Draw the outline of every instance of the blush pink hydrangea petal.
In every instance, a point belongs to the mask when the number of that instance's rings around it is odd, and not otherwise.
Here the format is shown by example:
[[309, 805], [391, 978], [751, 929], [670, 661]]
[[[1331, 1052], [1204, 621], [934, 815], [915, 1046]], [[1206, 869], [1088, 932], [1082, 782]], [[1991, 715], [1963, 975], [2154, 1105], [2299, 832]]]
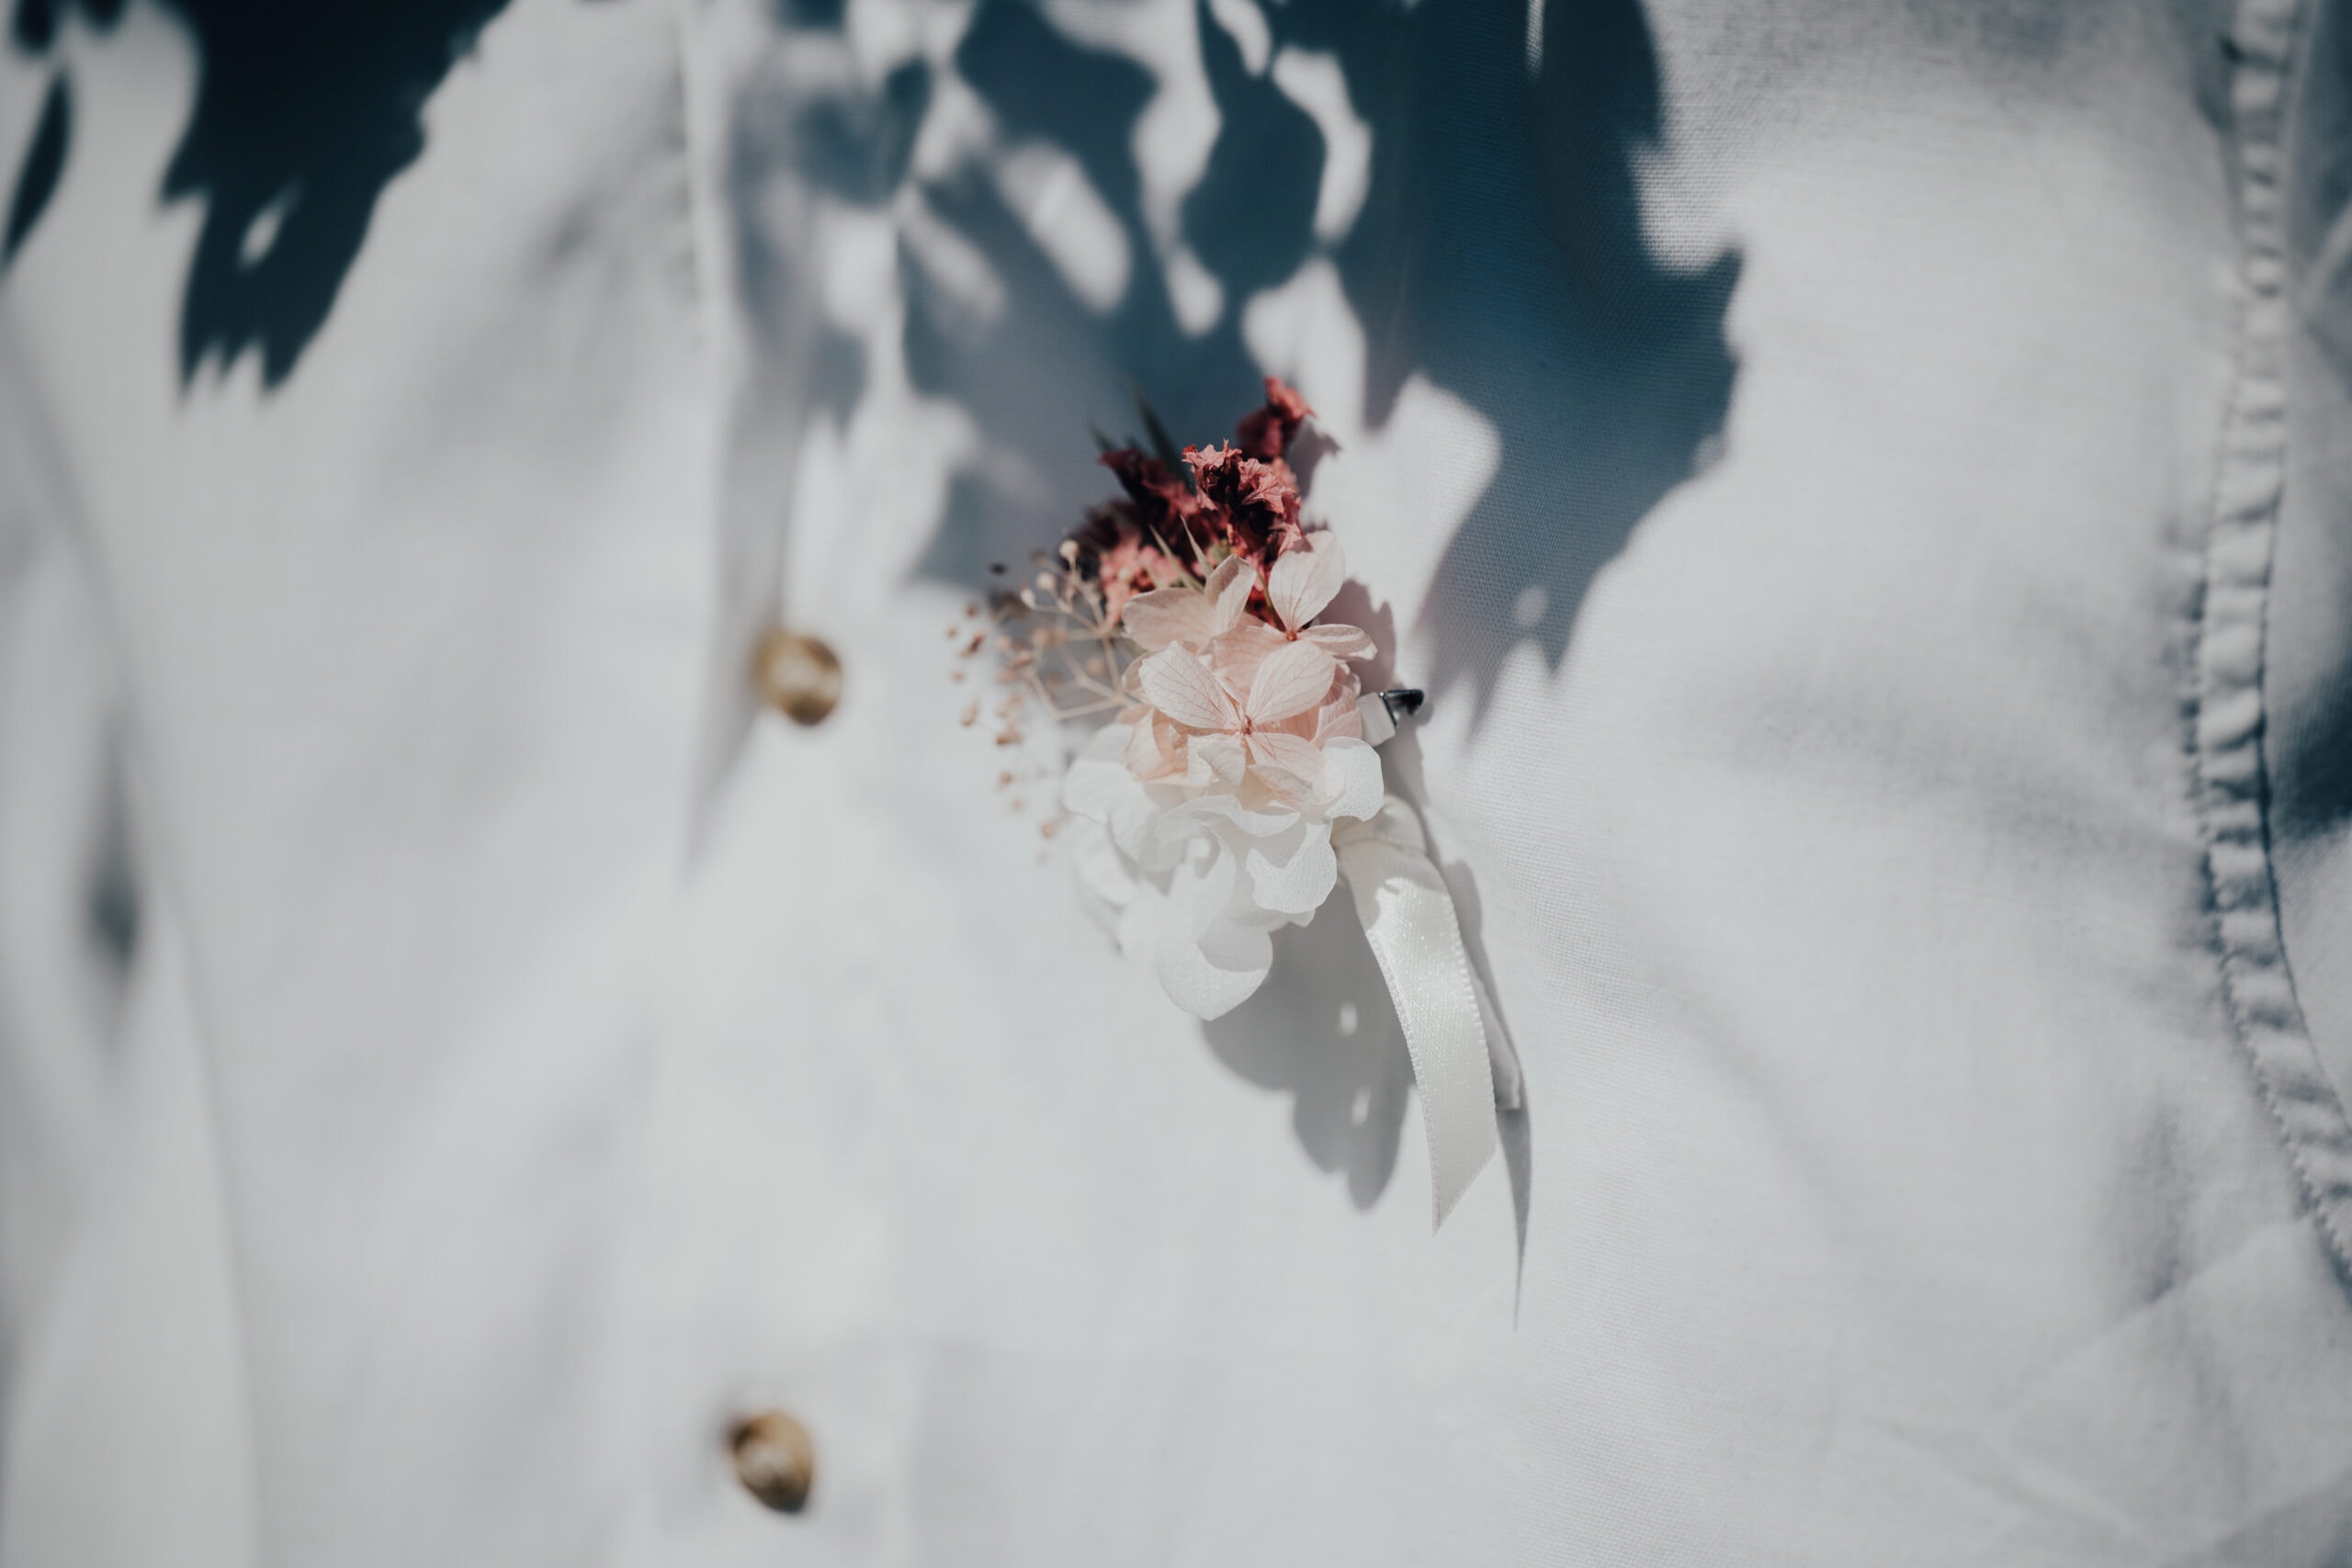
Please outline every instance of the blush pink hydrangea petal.
[[1326, 794], [1326, 771], [1324, 754], [1312, 741], [1280, 732], [1261, 732], [1249, 737], [1248, 747], [1251, 766], [1270, 790], [1287, 804], [1303, 810], [1321, 807]]
[[1308, 535], [1303, 544], [1282, 554], [1268, 572], [1267, 602], [1286, 630], [1295, 635], [1328, 606], [1347, 581], [1344, 556], [1338, 543], [1327, 534]]
[[1119, 623], [1125, 635], [1146, 652], [1155, 652], [1177, 643], [1204, 648], [1217, 633], [1217, 609], [1207, 594], [1193, 587], [1170, 587], [1141, 593], [1126, 603]]
[[1301, 639], [1314, 642], [1338, 660], [1367, 660], [1375, 656], [1378, 650], [1373, 640], [1362, 628], [1343, 624], [1327, 624], [1307, 628], [1300, 634]]
[[1271, 653], [1256, 668], [1245, 706], [1247, 721], [1259, 725], [1272, 724], [1316, 708], [1330, 688], [1337, 667], [1329, 654], [1312, 643], [1290, 642]]
[[1207, 651], [1211, 665], [1234, 690], [1249, 691], [1263, 660], [1273, 652], [1288, 645], [1290, 640], [1278, 629], [1252, 616], [1219, 634]]
[[1241, 783], [1250, 759], [1242, 741], [1224, 732], [1193, 736], [1188, 743], [1186, 783], [1201, 788], [1216, 783], [1234, 787]]
[[1181, 725], [1199, 730], [1238, 729], [1241, 718], [1237, 702], [1207, 665], [1190, 650], [1179, 645], [1166, 648], [1138, 662], [1138, 683], [1146, 701]]

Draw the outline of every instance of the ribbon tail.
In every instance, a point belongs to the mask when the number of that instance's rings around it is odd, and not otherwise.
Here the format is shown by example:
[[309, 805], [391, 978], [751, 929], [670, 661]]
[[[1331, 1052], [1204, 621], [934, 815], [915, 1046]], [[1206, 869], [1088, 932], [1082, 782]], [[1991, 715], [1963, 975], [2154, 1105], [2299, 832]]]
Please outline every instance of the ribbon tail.
[[1411, 808], [1391, 795], [1378, 814], [1335, 835], [1333, 844], [1363, 927], [1402, 1025], [1421, 1103], [1431, 1167], [1433, 1226], [1441, 1225], [1498, 1148], [1496, 1109], [1502, 1087], [1501, 1064], [1510, 1061], [1511, 1099], [1517, 1100], [1518, 1064], [1467, 955], [1452, 897], [1429, 854]]

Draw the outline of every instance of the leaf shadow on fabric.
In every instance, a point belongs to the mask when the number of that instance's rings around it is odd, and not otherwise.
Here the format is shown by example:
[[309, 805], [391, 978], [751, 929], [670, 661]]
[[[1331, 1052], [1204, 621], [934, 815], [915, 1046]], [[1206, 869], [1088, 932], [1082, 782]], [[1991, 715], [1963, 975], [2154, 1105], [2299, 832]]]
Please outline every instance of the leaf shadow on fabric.
[[1501, 466], [1444, 551], [1420, 612], [1419, 628], [1432, 639], [1435, 690], [1469, 683], [1483, 716], [1501, 664], [1521, 643], [1532, 643], [1556, 671], [1592, 581], [1663, 497], [1703, 468], [1719, 443], [1737, 370], [1724, 328], [1742, 263], [1733, 251], [1685, 268], [1655, 254], [1645, 229], [1636, 164], [1664, 136], [1659, 65], [1637, 0], [1553, 0], [1533, 49], [1520, 7], [1369, 6], [1348, 0], [1294, 0], [1272, 12], [1283, 41], [1335, 53], [1353, 102], [1373, 126], [1371, 187], [1363, 213], [1334, 254], [1346, 292], [1368, 335], [1366, 419], [1384, 424], [1408, 378], [1418, 374], [1464, 400], [1498, 430]]
[[45, 210], [59, 184], [71, 139], [72, 122], [72, 96], [68, 78], [62, 71], [52, 77], [7, 206], [5, 232], [0, 232], [0, 268], [11, 261]]
[[1024, 0], [983, 0], [955, 57], [956, 73], [985, 104], [1009, 142], [1049, 149], [1080, 169], [1111, 216], [1125, 275], [1114, 300], [1090, 302], [1073, 284], [1067, 259], [1049, 254], [999, 179], [972, 164], [924, 189], [930, 210], [983, 258], [1002, 292], [990, 310], [977, 310], [920, 250], [901, 252], [908, 299], [907, 357], [913, 382], [927, 394], [954, 400], [975, 420], [988, 458], [958, 482], [921, 575], [982, 588], [990, 561], [1022, 562], [1078, 520], [1065, 498], [1098, 496], [1108, 485], [1085, 434], [1091, 426], [1118, 438], [1135, 430], [1136, 400], [1146, 398], [1178, 439], [1221, 440], [1261, 394], [1260, 370], [1241, 340], [1238, 307], [1250, 292], [1292, 275], [1306, 255], [1325, 149], [1314, 121], [1268, 80], [1245, 70], [1236, 45], [1200, 8], [1204, 63], [1221, 121], [1204, 175], [1182, 203], [1180, 223], [1223, 303], [1213, 325], [1189, 333], [1175, 310], [1176, 289], [1153, 238], [1134, 150], [1136, 125], [1157, 91], [1152, 74], [1125, 55], [1069, 40]]
[[1637, 164], [1664, 141], [1664, 108], [1657, 55], [1638, 0], [1551, 4], [1533, 51], [1521, 8], [1372, 6], [1356, 0], [1295, 0], [1265, 9], [1272, 50], [1330, 55], [1371, 134], [1369, 182], [1359, 217], [1326, 249], [1312, 231], [1329, 149], [1314, 120], [1199, 6], [1200, 59], [1220, 119], [1204, 175], [1181, 205], [1178, 238], [1217, 299], [1214, 324], [1188, 333], [1173, 304], [1182, 284], [1152, 239], [1133, 146], [1155, 82], [1127, 56], [1070, 40], [1024, 0], [983, 0], [954, 62], [1010, 138], [1052, 145], [1075, 161], [1112, 211], [1127, 262], [1124, 287], [1109, 307], [1083, 299], [996, 183], [973, 167], [927, 190], [933, 210], [990, 265], [1003, 294], [978, 311], [910, 250], [900, 258], [909, 295], [908, 361], [918, 386], [972, 412], [989, 457], [959, 485], [922, 575], [974, 586], [989, 561], [1020, 562], [1053, 539], [1068, 501], [1104, 488], [1077, 432], [1091, 424], [1120, 435], [1136, 393], [1148, 395], [1179, 438], [1218, 439], [1254, 396], [1259, 367], [1239, 334], [1243, 306], [1326, 253], [1367, 336], [1363, 417], [1377, 429], [1416, 375], [1466, 401], [1498, 434], [1499, 468], [1444, 550], [1416, 626], [1430, 640], [1434, 688], [1468, 684], [1482, 716], [1502, 662], [1523, 642], [1558, 670], [1590, 585], [1664, 496], [1702, 469], [1719, 448], [1738, 369], [1724, 329], [1742, 260], [1732, 249], [1687, 264], [1657, 254], [1644, 225]]
[[[177, 355], [184, 380], [212, 357], [225, 369], [249, 350], [257, 354], [266, 388], [281, 385], [329, 316], [386, 186], [424, 152], [424, 106], [507, 0], [346, 0], [317, 6], [257, 0], [162, 0], [194, 35], [201, 73], [188, 123], [161, 181], [160, 199], [199, 201], [204, 214], [185, 287]], [[17, 0], [11, 24], [17, 48], [36, 54], [50, 50], [73, 0]], [[81, 0], [78, 9], [101, 30], [119, 21], [123, 0]], [[18, 177], [19, 203], [29, 180], [45, 173], [36, 165]], [[63, 170], [51, 167], [44, 175], [52, 188]], [[28, 236], [12, 233], [12, 253]]]

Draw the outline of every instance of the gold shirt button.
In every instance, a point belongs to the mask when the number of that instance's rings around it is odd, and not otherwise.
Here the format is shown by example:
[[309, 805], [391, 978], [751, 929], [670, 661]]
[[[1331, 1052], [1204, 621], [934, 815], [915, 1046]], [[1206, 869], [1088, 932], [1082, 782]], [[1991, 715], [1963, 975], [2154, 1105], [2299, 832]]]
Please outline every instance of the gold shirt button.
[[815, 1459], [811, 1438], [802, 1423], [782, 1411], [769, 1410], [744, 1416], [732, 1426], [728, 1437], [736, 1473], [744, 1488], [764, 1506], [780, 1513], [797, 1513], [805, 1506], [813, 1483]]
[[832, 712], [840, 700], [842, 685], [842, 667], [836, 655], [821, 639], [779, 628], [769, 632], [759, 644], [753, 661], [753, 675], [763, 700], [795, 722], [808, 727], [821, 722]]

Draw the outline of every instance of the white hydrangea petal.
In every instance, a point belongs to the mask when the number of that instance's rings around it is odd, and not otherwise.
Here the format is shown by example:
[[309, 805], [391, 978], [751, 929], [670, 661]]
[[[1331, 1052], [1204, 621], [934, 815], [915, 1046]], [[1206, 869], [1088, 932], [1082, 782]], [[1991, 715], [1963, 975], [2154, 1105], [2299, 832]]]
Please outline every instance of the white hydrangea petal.
[[1327, 795], [1323, 812], [1329, 818], [1370, 818], [1379, 812], [1385, 790], [1378, 750], [1360, 739], [1335, 736], [1322, 745]]
[[1240, 870], [1237, 857], [1219, 840], [1208, 840], [1194, 847], [1177, 868], [1170, 883], [1170, 897], [1183, 915], [1185, 927], [1196, 938], [1209, 933], [1226, 918], [1239, 888]]
[[1180, 807], [1189, 793], [1180, 782], [1148, 787], [1145, 809], [1130, 817], [1122, 816], [1112, 824], [1114, 841], [1148, 874], [1165, 873], [1182, 861], [1185, 843], [1193, 834], [1170, 834], [1165, 829], [1171, 811]]
[[1155, 967], [1164, 991], [1180, 1009], [1206, 1021], [1219, 1018], [1252, 996], [1263, 982], [1272, 966], [1272, 942], [1264, 931], [1236, 931], [1230, 943], [1204, 944], [1185, 939], [1172, 923], [1163, 923], [1159, 929]]
[[1124, 743], [1115, 725], [1098, 729], [1088, 736], [1076, 754], [1080, 759], [1107, 761], [1115, 760], [1120, 756]]
[[1061, 789], [1061, 804], [1076, 817], [1102, 824], [1120, 851], [1143, 864], [1153, 864], [1159, 846], [1153, 829], [1170, 802], [1161, 797], [1173, 794], [1166, 785], [1148, 786], [1138, 781], [1125, 764], [1123, 739], [1116, 727], [1107, 727], [1094, 735], [1065, 773]]
[[1201, 904], [1223, 905], [1213, 886], [1190, 882], [1182, 872], [1170, 892], [1169, 915], [1158, 923], [1154, 956], [1156, 972], [1166, 993], [1183, 1010], [1204, 1020], [1218, 1018], [1256, 992], [1272, 966], [1272, 944], [1266, 930], [1213, 917], [1205, 921], [1196, 919]]
[[1150, 653], [1178, 643], [1204, 646], [1216, 633], [1216, 607], [1208, 595], [1192, 587], [1170, 587], [1141, 593], [1125, 603], [1119, 624], [1125, 636]]
[[1233, 700], [1211, 671], [1193, 653], [1180, 645], [1172, 645], [1137, 662], [1138, 683], [1146, 700], [1176, 722], [1193, 729], [1215, 730], [1238, 728], [1239, 715]]
[[1140, 719], [1111, 728], [1125, 729], [1127, 738], [1123, 748], [1123, 760], [1130, 773], [1140, 780], [1155, 777], [1167, 771], [1168, 759], [1164, 756], [1155, 731], [1153, 716], [1148, 714]]
[[1085, 892], [1113, 917], [1135, 901], [1142, 885], [1130, 862], [1117, 851], [1103, 825], [1088, 818], [1074, 818], [1065, 837], [1078, 878]]
[[1247, 716], [1259, 726], [1277, 723], [1318, 706], [1331, 685], [1336, 667], [1331, 656], [1316, 644], [1302, 641], [1288, 643], [1266, 656], [1256, 671], [1246, 705]]
[[1327, 606], [1347, 581], [1343, 554], [1336, 540], [1328, 534], [1309, 535], [1304, 543], [1283, 553], [1268, 575], [1267, 601], [1286, 628], [1296, 633]]
[[1098, 731], [1066, 770], [1060, 791], [1062, 807], [1077, 815], [1107, 824], [1122, 802], [1141, 789], [1125, 762], [1125, 735], [1121, 727], [1112, 726]]
[[1295, 840], [1277, 840], [1250, 849], [1244, 861], [1255, 902], [1265, 908], [1298, 917], [1310, 917], [1330, 896], [1337, 883], [1338, 862], [1330, 844], [1330, 825], [1326, 821], [1303, 823]]
[[1251, 810], [1231, 794], [1210, 794], [1193, 797], [1171, 808], [1158, 819], [1158, 832], [1164, 840], [1176, 840], [1225, 829], [1250, 838], [1266, 838], [1287, 830], [1300, 819], [1300, 812], [1290, 809], [1269, 811]]
[[1163, 929], [1171, 923], [1167, 896], [1156, 886], [1146, 883], [1139, 885], [1135, 898], [1118, 912], [1115, 933], [1121, 953], [1131, 960], [1139, 961], [1153, 958], [1158, 952]]

